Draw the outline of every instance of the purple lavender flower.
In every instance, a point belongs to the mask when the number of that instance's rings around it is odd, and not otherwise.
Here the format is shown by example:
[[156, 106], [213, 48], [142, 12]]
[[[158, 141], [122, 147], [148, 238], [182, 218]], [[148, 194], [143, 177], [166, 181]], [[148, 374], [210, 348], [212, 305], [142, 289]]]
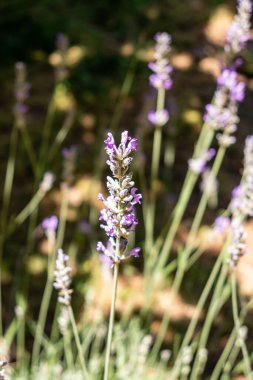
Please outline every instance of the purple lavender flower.
[[[172, 71], [172, 67], [169, 63], [167, 56], [171, 49], [171, 37], [167, 33], [163, 32], [164, 33], [157, 33], [155, 37], [156, 43], [155, 48], [155, 52], [154, 56], [155, 60], [148, 65], [149, 69], [153, 71], [149, 78], [150, 83], [152, 87], [157, 88], [158, 92], [167, 90], [171, 88], [173, 83], [170, 76]], [[167, 123], [169, 119], [169, 114], [167, 110], [163, 109], [160, 104], [160, 110], [158, 107], [156, 111], [151, 111], [148, 116], [149, 121], [155, 126], [160, 127]]]
[[87, 221], [89, 220], [84, 220], [80, 221], [79, 225], [79, 229], [81, 232], [82, 233], [85, 235], [89, 235], [91, 231], [91, 224]]
[[107, 176], [107, 187], [110, 195], [105, 199], [102, 194], [98, 194], [98, 199], [104, 203], [105, 207], [101, 212], [99, 220], [104, 223], [100, 225], [105, 231], [109, 239], [106, 246], [99, 241], [97, 245], [97, 250], [106, 256], [107, 260], [112, 266], [130, 256], [138, 257], [137, 256], [141, 248], [136, 248], [130, 251], [127, 250], [128, 244], [128, 237], [138, 223], [135, 212], [135, 205], [141, 203], [142, 195], [137, 193], [137, 189], [134, 185], [134, 181], [132, 181], [132, 174], [128, 172], [129, 166], [132, 160], [131, 153], [137, 149], [137, 139], [129, 137], [127, 130], [121, 134], [121, 142], [117, 148], [112, 134], [108, 133], [105, 143], [105, 150], [108, 156], [107, 162], [114, 177]]
[[164, 32], [162, 33], [157, 33], [155, 37], [156, 42], [154, 58], [155, 58], [155, 61], [150, 63], [148, 66], [153, 72], [150, 76], [149, 80], [151, 85], [157, 89], [162, 88], [166, 90], [171, 88], [173, 83], [170, 75], [172, 71], [172, 67], [169, 63], [167, 56], [171, 49], [171, 38], [169, 34]]
[[208, 104], [206, 107], [206, 113], [203, 120], [212, 128], [215, 130], [220, 130], [223, 132], [216, 135], [218, 141], [221, 146], [227, 147], [235, 143], [236, 139], [232, 135], [237, 129], [237, 123], [240, 121], [237, 115], [238, 103], [244, 99], [245, 93], [245, 84], [238, 81], [238, 76], [235, 70], [231, 68], [223, 70], [217, 81], [217, 87], [212, 104]]
[[225, 47], [225, 50], [234, 54], [238, 53], [245, 48], [246, 43], [249, 38], [249, 31], [251, 26], [250, 21], [252, 10], [252, 4], [250, 0], [238, 0], [237, 11], [235, 18], [228, 31], [227, 36]]
[[15, 93], [16, 104], [14, 106], [14, 113], [16, 124], [18, 128], [24, 128], [26, 124], [26, 115], [28, 110], [28, 106], [25, 103], [28, 97], [30, 88], [30, 84], [26, 81], [26, 65], [21, 62], [17, 62], [15, 68], [16, 72]]
[[169, 114], [167, 110], [163, 109], [164, 110], [157, 111], [153, 111], [149, 112], [148, 117], [148, 119], [153, 125], [158, 126], [162, 126], [166, 124], [169, 119]]
[[220, 235], [224, 233], [230, 225], [230, 217], [220, 216], [216, 218], [214, 222], [214, 229], [213, 231], [215, 235]]
[[241, 184], [234, 189], [232, 195], [232, 199], [229, 207], [233, 214], [238, 215], [242, 219], [248, 216], [253, 216], [253, 135], [246, 137], [244, 152], [244, 167], [242, 179]]
[[46, 218], [42, 221], [42, 225], [43, 229], [45, 229], [47, 231], [54, 231], [54, 233], [57, 229], [58, 225], [58, 220], [57, 216], [53, 215], [53, 216]]
[[65, 254], [64, 253], [62, 249], [58, 249], [58, 255], [56, 261], [56, 267], [54, 272], [55, 278], [55, 280], [53, 284], [54, 288], [58, 290], [59, 291], [58, 298], [58, 302], [66, 306], [70, 304], [71, 299], [71, 295], [73, 291], [73, 290], [69, 288], [71, 281], [70, 276], [71, 268], [67, 265], [69, 258], [69, 256]]
[[232, 268], [236, 267], [240, 257], [244, 255], [246, 252], [246, 233], [241, 221], [241, 220], [234, 217], [231, 224], [232, 230], [232, 240], [229, 246], [228, 247], [228, 253], [229, 257], [228, 259], [228, 263]]
[[214, 157], [216, 152], [215, 149], [211, 148], [210, 149], [202, 153], [201, 156], [200, 156], [196, 158], [192, 158], [188, 160], [189, 167], [191, 171], [197, 174], [199, 174], [203, 173], [203, 172], [208, 161], [209, 161]]

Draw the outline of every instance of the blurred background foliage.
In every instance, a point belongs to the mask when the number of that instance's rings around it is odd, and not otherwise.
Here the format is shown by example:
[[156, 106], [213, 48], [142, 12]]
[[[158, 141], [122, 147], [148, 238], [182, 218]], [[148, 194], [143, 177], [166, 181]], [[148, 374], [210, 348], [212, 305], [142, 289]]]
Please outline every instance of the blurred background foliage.
[[[95, 189], [85, 176], [94, 172], [101, 174], [104, 167], [103, 140], [107, 129], [120, 131], [128, 129], [140, 138], [141, 153], [137, 159], [144, 167], [144, 173], [148, 173], [152, 145], [153, 131], [147, 120], [147, 112], [154, 107], [156, 94], [149, 88], [148, 79], [149, 72], [147, 65], [152, 58], [154, 41], [153, 37], [159, 30], [171, 33], [173, 49], [171, 58], [175, 71], [173, 75], [174, 85], [167, 98], [167, 103], [171, 116], [170, 125], [163, 130], [163, 151], [160, 168], [160, 180], [157, 184], [158, 196], [159, 229], [167, 220], [179, 193], [196, 137], [201, 128], [204, 105], [210, 102], [215, 86], [215, 78], [221, 61], [224, 29], [231, 20], [235, 9], [235, 1], [213, 0], [94, 0], [0, 0], [1, 87], [0, 98], [1, 107], [0, 120], [1, 137], [0, 174], [4, 179], [9, 148], [10, 129], [13, 122], [14, 86], [14, 66], [17, 61], [24, 61], [27, 65], [28, 80], [32, 85], [29, 98], [28, 129], [31, 135], [35, 150], [40, 145], [42, 128], [50, 99], [54, 91], [57, 109], [53, 125], [53, 135], [55, 136], [64, 119], [66, 111], [76, 108], [75, 124], [64, 142], [64, 147], [75, 143], [78, 147], [77, 178], [81, 180], [73, 194], [66, 240], [73, 240], [78, 248], [76, 254], [87, 252], [86, 259], [90, 254], [89, 238], [78, 231], [78, 222], [89, 215], [89, 192], [96, 196], [100, 188], [100, 182]], [[241, 165], [243, 141], [251, 128], [252, 106], [252, 95], [249, 91], [248, 98], [240, 109], [243, 125], [238, 132], [238, 144], [232, 146], [225, 160], [221, 177], [219, 207], [226, 207], [233, 187], [238, 183]], [[11, 273], [33, 272], [35, 276], [45, 274], [46, 259], [36, 252], [27, 259], [25, 232], [27, 228], [25, 224], [19, 228], [17, 239], [7, 241], [9, 251], [6, 263], [6, 283], [10, 283]], [[33, 187], [33, 176], [24, 148], [20, 144], [18, 153], [20, 158], [16, 164], [14, 191], [11, 212], [15, 214], [29, 201]], [[63, 33], [68, 37], [70, 45], [67, 56], [69, 75], [63, 82], [55, 87], [55, 63], [57, 59], [55, 41], [57, 33]], [[38, 223], [46, 216], [59, 211], [60, 197], [57, 189], [52, 197], [41, 207]], [[86, 262], [79, 270], [77, 281], [83, 291], [83, 272], [88, 277], [94, 262]], [[48, 168], [57, 174], [57, 185], [61, 180], [61, 152]], [[187, 212], [189, 218], [193, 215], [201, 192], [197, 189]], [[39, 304], [38, 294], [41, 290], [41, 282], [33, 282], [33, 302]], [[8, 300], [12, 311], [17, 285], [12, 283], [12, 297]], [[212, 223], [217, 212], [211, 210], [204, 222]], [[141, 242], [143, 231], [139, 227], [137, 240]], [[252, 66], [246, 66], [246, 74], [253, 72]], [[24, 261], [14, 261], [18, 254]], [[199, 271], [193, 275], [199, 279]], [[248, 51], [248, 62], [252, 58]]]

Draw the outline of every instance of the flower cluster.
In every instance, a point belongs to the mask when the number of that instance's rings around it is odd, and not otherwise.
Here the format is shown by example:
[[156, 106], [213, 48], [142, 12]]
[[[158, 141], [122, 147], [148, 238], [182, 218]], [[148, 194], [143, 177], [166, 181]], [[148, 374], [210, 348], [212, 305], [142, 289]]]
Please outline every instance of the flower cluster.
[[200, 174], [204, 172], [207, 162], [211, 160], [215, 155], [216, 152], [215, 149], [211, 148], [208, 150], [203, 152], [200, 156], [196, 158], [192, 158], [188, 160], [189, 169], [193, 172], [197, 174]]
[[67, 306], [70, 304], [71, 298], [72, 289], [69, 289], [70, 284], [71, 280], [69, 275], [71, 271], [71, 269], [67, 264], [67, 263], [69, 259], [68, 255], [64, 254], [63, 250], [62, 249], [58, 249], [58, 255], [56, 261], [56, 268], [54, 272], [55, 278], [53, 285], [55, 289], [59, 290], [58, 299], [59, 303], [63, 304], [63, 305]]
[[106, 248], [100, 241], [97, 245], [97, 250], [103, 254], [103, 259], [112, 266], [115, 263], [123, 260], [130, 256], [138, 257], [140, 248], [135, 248], [129, 252], [127, 251], [128, 241], [128, 237], [138, 223], [135, 212], [135, 205], [141, 203], [142, 195], [137, 193], [137, 189], [134, 185], [132, 178], [132, 174], [128, 172], [130, 163], [133, 159], [130, 154], [137, 149], [137, 139], [129, 137], [127, 130], [121, 134], [121, 142], [117, 148], [112, 134], [108, 133], [105, 143], [105, 150], [108, 156], [107, 162], [114, 177], [107, 176], [107, 187], [110, 195], [105, 199], [103, 195], [99, 194], [98, 199], [104, 203], [105, 208], [101, 210], [100, 220], [104, 222], [101, 226], [105, 231], [109, 238]]
[[77, 150], [76, 146], [73, 145], [68, 148], [64, 148], [62, 151], [63, 159], [63, 174], [62, 174], [64, 182], [67, 186], [69, 186], [73, 183], [74, 179], [75, 163], [76, 165]]
[[228, 31], [227, 36], [225, 47], [225, 50], [230, 53], [236, 54], [240, 52], [244, 48], [247, 41], [249, 39], [250, 21], [252, 10], [252, 5], [251, 0], [238, 0], [237, 13], [232, 24], [231, 25]]
[[208, 104], [206, 107], [206, 113], [204, 117], [205, 122], [212, 128], [215, 130], [221, 130], [223, 133], [217, 133], [216, 137], [220, 145], [227, 147], [235, 143], [236, 139], [232, 135], [237, 129], [237, 123], [240, 121], [237, 115], [238, 107], [238, 103], [244, 99], [245, 89], [245, 85], [243, 82], [239, 82], [237, 73], [233, 68], [228, 68], [223, 70], [217, 81], [217, 87], [212, 104]]
[[232, 231], [232, 240], [228, 248], [228, 253], [229, 257], [228, 259], [228, 263], [232, 268], [236, 267], [240, 257], [244, 255], [246, 251], [246, 233], [242, 224], [240, 220], [235, 218], [232, 221], [231, 225]]
[[236, 187], [233, 191], [232, 196], [232, 200], [230, 204], [230, 208], [233, 213], [239, 215], [239, 217], [244, 218], [248, 216], [253, 216], [253, 135], [246, 137], [244, 152], [244, 167], [242, 180], [240, 185]]
[[26, 114], [28, 110], [28, 106], [25, 104], [27, 97], [28, 99], [29, 91], [31, 86], [30, 85], [26, 80], [26, 67], [24, 63], [20, 62], [18, 62], [15, 67], [16, 72], [15, 93], [16, 105], [15, 103], [14, 109], [15, 121], [18, 128], [24, 128], [26, 124]]
[[[149, 67], [153, 72], [149, 78], [151, 86], [155, 88], [159, 91], [160, 89], [167, 90], [172, 87], [172, 80], [170, 76], [172, 71], [172, 67], [169, 63], [167, 56], [171, 49], [171, 37], [167, 33], [163, 32], [164, 33], [157, 33], [155, 37], [156, 43], [154, 57], [156, 61], [149, 63]], [[167, 122], [169, 118], [169, 112], [165, 109], [158, 109], [158, 110], [150, 112], [148, 116], [149, 121], [154, 125], [159, 126], [163, 126]]]
[[53, 216], [46, 218], [42, 221], [42, 227], [45, 231], [45, 234], [50, 241], [54, 241], [56, 237], [56, 232], [58, 225], [58, 220], [57, 216], [53, 215]]
[[229, 207], [229, 209], [232, 215], [231, 219], [232, 241], [228, 248], [229, 257], [228, 262], [230, 266], [235, 267], [237, 264], [240, 257], [245, 253], [246, 249], [246, 234], [243, 226], [243, 222], [245, 218], [249, 216], [253, 216], [253, 135], [246, 137], [244, 152], [244, 167], [242, 179], [240, 185], [233, 189], [232, 194], [232, 198]]

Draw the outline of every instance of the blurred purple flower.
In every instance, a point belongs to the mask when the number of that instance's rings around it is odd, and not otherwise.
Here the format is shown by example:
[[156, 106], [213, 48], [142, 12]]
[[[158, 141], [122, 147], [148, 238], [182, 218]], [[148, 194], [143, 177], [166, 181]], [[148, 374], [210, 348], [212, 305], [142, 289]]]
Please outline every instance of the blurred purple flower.
[[172, 80], [170, 76], [171, 72], [173, 71], [172, 67], [169, 63], [167, 56], [171, 49], [171, 38], [169, 34], [164, 32], [162, 33], [157, 33], [155, 36], [156, 44], [154, 57], [156, 61], [149, 63], [148, 67], [153, 71], [149, 78], [151, 86], [157, 89], [162, 88], [166, 90], [170, 89], [172, 86]]
[[91, 226], [89, 222], [86, 220], [82, 220], [81, 222], [80, 220], [79, 227], [80, 231], [84, 234], [86, 235], [90, 234], [91, 230]]
[[49, 231], [49, 230], [52, 231], [56, 231], [58, 226], [58, 220], [57, 216], [53, 215], [53, 216], [46, 218], [42, 221], [42, 225], [43, 229]]
[[203, 173], [204, 170], [208, 161], [209, 161], [214, 157], [216, 152], [214, 148], [210, 148], [210, 149], [202, 153], [202, 154], [200, 157], [194, 158], [188, 160], [189, 167], [191, 171], [197, 174], [199, 174]]
[[251, 0], [238, 0], [237, 13], [232, 24], [231, 25], [228, 31], [226, 40], [225, 49], [228, 53], [238, 54], [241, 50], [245, 48], [246, 43], [249, 38], [249, 33], [251, 24], [250, 23], [251, 16], [252, 10], [252, 5]]
[[169, 119], [169, 114], [167, 110], [163, 109], [164, 110], [156, 111], [151, 111], [148, 115], [148, 120], [154, 125], [158, 126], [162, 126], [166, 124]]

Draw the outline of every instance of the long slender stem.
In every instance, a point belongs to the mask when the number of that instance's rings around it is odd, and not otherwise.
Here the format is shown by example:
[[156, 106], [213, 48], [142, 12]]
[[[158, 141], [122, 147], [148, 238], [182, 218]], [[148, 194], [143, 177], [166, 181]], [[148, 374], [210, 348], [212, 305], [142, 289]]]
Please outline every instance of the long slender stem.
[[205, 348], [208, 338], [213, 321], [213, 320], [219, 309], [223, 305], [224, 301], [223, 297], [221, 296], [227, 272], [227, 265], [228, 264], [224, 263], [213, 295], [211, 303], [208, 309], [207, 316], [206, 314], [204, 325], [202, 329], [198, 348], [191, 375], [190, 380], [195, 380], [197, 377], [199, 353], [202, 348]]
[[44, 330], [47, 315], [52, 293], [53, 271], [57, 249], [62, 246], [65, 229], [68, 207], [68, 188], [64, 186], [63, 193], [63, 198], [61, 206], [60, 215], [59, 226], [56, 243], [52, 236], [50, 234], [51, 239], [49, 239], [49, 247], [54, 247], [51, 257], [49, 257], [48, 266], [48, 273], [47, 280], [43, 296], [36, 329], [35, 340], [33, 348], [32, 361], [33, 365], [35, 365], [38, 357], [41, 344], [42, 340], [42, 336], [41, 334]]
[[[147, 212], [147, 218], [145, 226], [146, 226], [146, 244], [145, 251], [149, 253], [153, 245], [154, 231], [154, 224], [156, 205], [156, 183], [158, 176], [159, 165], [161, 149], [162, 130], [162, 126], [155, 126], [154, 136], [153, 143], [153, 148], [151, 164], [151, 181], [150, 185], [151, 189], [150, 194], [150, 199], [149, 206]], [[162, 87], [158, 90], [156, 112], [163, 110], [165, 101], [165, 91]]]
[[28, 132], [27, 127], [25, 127], [21, 129], [21, 134], [27, 154], [29, 158], [33, 171], [34, 175], [36, 172], [37, 164], [37, 160], [36, 156], [32, 143], [30, 136]]
[[88, 380], [89, 378], [89, 374], [85, 363], [80, 340], [73, 312], [71, 306], [68, 306], [68, 310], [71, 323], [75, 340], [76, 345], [77, 347], [79, 360], [81, 365], [84, 377], [83, 380]]
[[232, 285], [232, 304], [233, 316], [236, 330], [237, 334], [237, 339], [239, 339], [244, 361], [245, 367], [245, 373], [247, 377], [248, 380], [252, 380], [253, 379], [251, 366], [248, 352], [244, 340], [240, 336], [240, 329], [241, 325], [239, 317], [238, 309], [237, 296], [236, 285], [236, 281], [235, 272], [233, 272], [232, 275], [231, 279]]
[[15, 166], [17, 148], [18, 136], [18, 130], [15, 124], [13, 128], [10, 139], [10, 149], [9, 156], [7, 164], [6, 173], [3, 192], [3, 199], [2, 210], [1, 221], [3, 234], [0, 238], [0, 336], [2, 336], [2, 295], [2, 289], [1, 280], [2, 274], [1, 270], [2, 266], [2, 262], [4, 247], [5, 233], [8, 213], [9, 209], [13, 183]]
[[117, 287], [118, 279], [119, 265], [117, 262], [114, 266], [114, 270], [113, 287], [112, 293], [111, 306], [109, 324], [107, 340], [106, 349], [105, 360], [105, 364], [103, 380], [108, 380], [109, 369], [112, 339], [113, 330], [115, 314], [115, 309], [117, 293]]
[[[188, 170], [178, 202], [176, 207], [173, 213], [173, 219], [170, 227], [168, 232], [157, 263], [157, 268], [163, 268], [165, 264], [168, 259], [173, 241], [181, 221], [190, 198], [193, 189], [196, 183], [198, 176], [194, 173]], [[209, 148], [214, 134], [212, 130], [203, 127], [203, 133], [200, 134], [199, 141], [201, 141], [201, 149], [205, 150]], [[197, 156], [200, 149], [200, 144], [197, 143], [194, 153], [193, 157]]]

